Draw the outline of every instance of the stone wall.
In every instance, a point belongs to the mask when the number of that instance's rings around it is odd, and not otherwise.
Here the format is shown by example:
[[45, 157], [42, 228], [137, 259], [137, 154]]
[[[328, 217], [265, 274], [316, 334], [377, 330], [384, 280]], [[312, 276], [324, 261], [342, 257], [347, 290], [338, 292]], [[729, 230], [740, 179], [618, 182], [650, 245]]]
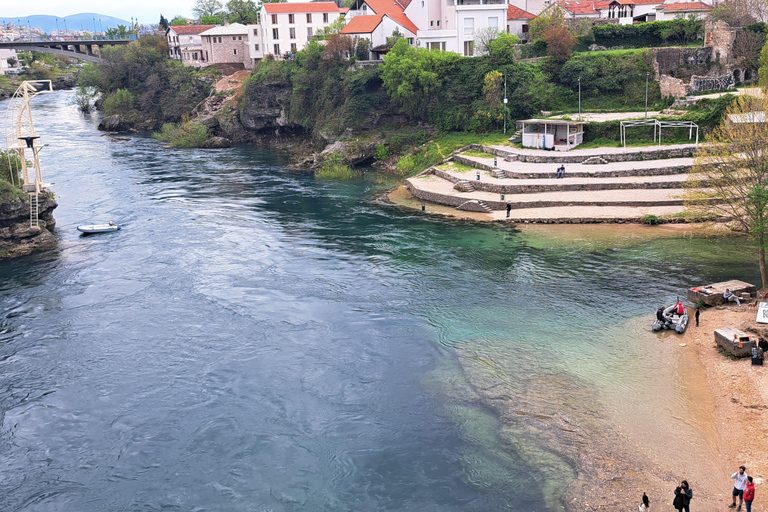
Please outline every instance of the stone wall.
[[[695, 144], [671, 148], [641, 150], [624, 153], [607, 153], [600, 156], [608, 162], [639, 161], [686, 157], [693, 157], [695, 152]], [[572, 152], [551, 152], [551, 154], [539, 155], [526, 154], [499, 148], [485, 148], [486, 153], [493, 149], [493, 153], [504, 158], [508, 161], [513, 160], [535, 163], [582, 163], [593, 155], [587, 155], [581, 154], [576, 150]]]

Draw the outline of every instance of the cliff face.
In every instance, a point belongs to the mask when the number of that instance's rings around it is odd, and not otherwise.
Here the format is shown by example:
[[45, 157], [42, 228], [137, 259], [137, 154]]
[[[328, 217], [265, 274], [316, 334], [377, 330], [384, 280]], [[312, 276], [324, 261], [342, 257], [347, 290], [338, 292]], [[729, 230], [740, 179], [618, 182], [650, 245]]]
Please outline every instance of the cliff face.
[[0, 259], [10, 259], [30, 254], [34, 252], [51, 249], [56, 246], [57, 239], [50, 231], [55, 225], [55, 220], [52, 215], [53, 210], [58, 206], [52, 193], [40, 194], [39, 211], [39, 227], [30, 227], [30, 210], [29, 201], [17, 197], [0, 199]]
[[265, 130], [274, 131], [282, 128], [295, 129], [299, 128], [288, 121], [286, 112], [289, 100], [290, 88], [286, 83], [267, 83], [249, 87], [246, 93], [243, 107], [240, 112], [240, 121], [245, 128], [256, 132]]

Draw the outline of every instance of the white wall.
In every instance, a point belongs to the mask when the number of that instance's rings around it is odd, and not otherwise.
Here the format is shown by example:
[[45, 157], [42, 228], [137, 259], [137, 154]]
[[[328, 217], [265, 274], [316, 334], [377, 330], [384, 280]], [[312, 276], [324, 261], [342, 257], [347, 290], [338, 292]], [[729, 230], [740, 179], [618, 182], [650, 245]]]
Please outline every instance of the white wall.
[[[339, 12], [330, 12], [326, 13], [316, 12], [311, 12], [311, 22], [307, 22], [307, 12], [294, 12], [294, 23], [289, 23], [289, 13], [277, 13], [277, 24], [272, 24], [272, 14], [266, 12], [266, 9], [262, 8], [259, 35], [261, 42], [248, 40], [252, 58], [261, 58], [267, 54], [274, 54], [274, 45], [278, 44], [281, 55], [291, 51], [291, 44], [295, 44], [296, 51], [304, 49], [309, 42], [308, 28], [312, 29], [313, 35], [325, 28], [341, 16]], [[262, 56], [256, 56], [255, 47], [258, 42]], [[273, 29], [278, 29], [278, 39], [273, 38]], [[291, 39], [290, 34], [291, 27], [295, 32], [295, 37]], [[324, 22], [323, 14], [327, 14], [328, 21]], [[252, 30], [249, 31], [249, 38], [253, 38]]]

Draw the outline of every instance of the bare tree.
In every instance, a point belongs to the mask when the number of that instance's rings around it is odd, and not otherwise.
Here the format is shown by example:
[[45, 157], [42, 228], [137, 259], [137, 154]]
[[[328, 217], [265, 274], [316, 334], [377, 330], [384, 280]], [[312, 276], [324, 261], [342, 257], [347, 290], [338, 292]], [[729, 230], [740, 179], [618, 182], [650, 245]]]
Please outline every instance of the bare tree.
[[712, 11], [709, 18], [714, 21], [724, 21], [733, 27], [739, 27], [749, 25], [758, 22], [764, 22], [768, 21], [768, 3], [764, 0], [725, 0]]
[[499, 32], [497, 28], [491, 27], [486, 27], [475, 31], [474, 35], [475, 47], [477, 55], [485, 55], [490, 53], [491, 51], [490, 45], [492, 41], [498, 38]]
[[752, 241], [757, 252], [763, 286], [768, 285], [768, 273], [765, 262], [765, 252], [768, 245], [768, 157], [768, 124], [766, 117], [768, 113], [768, 100], [765, 96], [757, 97], [744, 95], [737, 98], [726, 110], [720, 125], [707, 136], [707, 143], [700, 147], [686, 185], [685, 202], [687, 214], [694, 218], [709, 217], [725, 218], [729, 228], [746, 236]]

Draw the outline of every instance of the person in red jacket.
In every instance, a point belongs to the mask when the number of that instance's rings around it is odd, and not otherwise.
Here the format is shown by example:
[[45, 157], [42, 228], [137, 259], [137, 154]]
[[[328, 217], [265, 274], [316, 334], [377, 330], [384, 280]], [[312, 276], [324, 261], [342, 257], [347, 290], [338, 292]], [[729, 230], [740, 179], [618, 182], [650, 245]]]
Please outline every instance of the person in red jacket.
[[751, 512], [751, 506], [754, 499], [755, 492], [755, 488], [752, 477], [748, 475], [747, 479], [746, 490], [745, 488], [743, 500], [746, 506], [746, 512]]

